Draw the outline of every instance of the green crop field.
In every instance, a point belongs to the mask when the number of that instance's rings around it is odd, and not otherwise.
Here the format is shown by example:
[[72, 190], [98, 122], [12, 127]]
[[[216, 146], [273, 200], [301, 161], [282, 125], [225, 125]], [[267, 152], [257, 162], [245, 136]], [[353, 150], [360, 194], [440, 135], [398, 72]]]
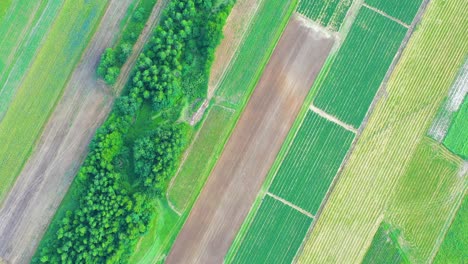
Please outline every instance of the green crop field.
[[[31, 152], [38, 137], [65, 85], [69, 75], [79, 59], [82, 52], [87, 44], [92, 32], [97, 25], [107, 1], [102, 0], [89, 2], [85, 0], [75, 1], [67, 0], [60, 11], [49, 32], [47, 38], [26, 75], [0, 125], [0, 141], [4, 150], [0, 155], [0, 201], [4, 198]], [[71, 32], [66, 35], [62, 32]]]
[[464, 261], [468, 260], [468, 254], [467, 250], [468, 244], [468, 233], [466, 232], [468, 229], [468, 221], [467, 223], [468, 215], [468, 201], [465, 197], [461, 206], [460, 207], [458, 212], [445, 237], [435, 258], [434, 263], [438, 263], [442, 264], [447, 263], [464, 263]]
[[396, 229], [387, 223], [382, 223], [376, 233], [372, 241], [372, 243], [363, 260], [362, 264], [372, 264], [377, 263], [384, 264], [392, 264], [407, 263], [408, 261], [405, 256], [401, 249], [399, 244], [399, 240], [402, 239], [400, 235], [400, 231]]
[[252, 224], [234, 258], [232, 263], [291, 263], [312, 221], [312, 219], [289, 206], [267, 195], [263, 201]]
[[453, 121], [443, 142], [449, 149], [458, 155], [465, 159], [468, 159], [468, 99], [465, 99], [461, 106], [459, 110], [455, 115]]
[[0, 121], [1, 121], [15, 93], [16, 89], [20, 86], [22, 78], [26, 72], [28, 67], [33, 59], [43, 40], [62, 5], [65, 0], [47, 1], [36, 1], [34, 2], [22, 0], [17, 0], [8, 13], [9, 15], [2, 20], [0, 18], [0, 35], [9, 37], [0, 38]]
[[257, 82], [260, 74], [265, 66], [274, 48], [270, 43], [276, 43], [280, 36], [296, 5], [297, 0], [265, 0], [260, 6], [255, 18], [253, 19], [250, 31], [238, 49], [236, 58], [231, 63], [230, 68], [224, 77], [217, 91], [216, 96], [235, 105], [243, 105], [247, 99], [246, 95], [250, 93], [252, 89]]
[[406, 28], [395, 22], [367, 8], [362, 7], [346, 39], [337, 55], [334, 63], [323, 84], [314, 100], [314, 104], [328, 113], [335, 116], [342, 121], [358, 128], [363, 120], [372, 101], [406, 33]]
[[[461, 169], [462, 161], [439, 144], [426, 138], [427, 131], [466, 58], [468, 47], [468, 35], [464, 33], [468, 19], [466, 12], [467, 1], [453, 1], [433, 0], [429, 5], [420, 25], [410, 40], [386, 87], [387, 95], [378, 102], [339, 179], [312, 231], [299, 258], [299, 263], [348, 262], [361, 262], [383, 218], [388, 222], [401, 228], [401, 233], [406, 242], [401, 247], [409, 246], [408, 259], [416, 263], [428, 262], [437, 248], [437, 240], [441, 238], [464, 192], [465, 182]], [[431, 58], [432, 63], [427, 63], [427, 58]]]
[[297, 12], [311, 19], [324, 26], [336, 31], [340, 28], [353, 1], [351, 0], [301, 0], [298, 5]]
[[181, 166], [181, 169], [176, 176], [171, 187], [168, 191], [168, 198], [179, 211], [183, 212], [196, 197], [197, 191], [201, 189], [204, 183], [220, 153], [230, 130], [228, 124], [232, 123], [234, 113], [226, 108], [214, 105], [209, 112], [207, 117], [199, 132], [198, 136], [194, 141], [192, 146], [193, 154], [189, 154]]
[[395, 18], [400, 20], [408, 25], [411, 24], [423, 0], [407, 0], [403, 1], [399, 0], [364, 0], [367, 4]]
[[288, 201], [315, 215], [324, 197], [348, 150], [354, 137], [353, 133], [326, 119], [311, 111], [309, 111], [295, 138], [289, 151], [281, 165], [278, 172], [273, 181], [269, 191], [274, 194]]

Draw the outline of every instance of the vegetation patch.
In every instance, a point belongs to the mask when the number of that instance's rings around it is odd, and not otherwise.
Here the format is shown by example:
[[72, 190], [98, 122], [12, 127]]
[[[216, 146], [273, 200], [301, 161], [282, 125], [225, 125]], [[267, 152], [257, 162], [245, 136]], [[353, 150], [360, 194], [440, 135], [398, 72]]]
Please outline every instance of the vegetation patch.
[[133, 47], [142, 31], [152, 11], [154, 5], [156, 4], [157, 0], [137, 0], [136, 5], [133, 9], [129, 9], [131, 12], [130, 16], [114, 48], [110, 48], [106, 49], [101, 58], [97, 71], [99, 76], [103, 78], [107, 84], [114, 84], [120, 74], [120, 70], [124, 63], [126, 62], [132, 51]]
[[452, 222], [449, 230], [445, 237], [435, 258], [434, 263], [464, 263], [468, 258], [468, 254], [466, 250], [468, 246], [468, 233], [465, 231], [468, 230], [468, 221], [467, 223], [468, 215], [468, 201], [465, 197], [457, 213], [453, 222]]
[[335, 31], [339, 30], [353, 1], [354, 0], [301, 0], [298, 5], [297, 12], [303, 15], [320, 24], [325, 27], [329, 28]]
[[344, 122], [358, 128], [365, 116], [375, 95], [383, 80], [393, 59], [397, 52], [406, 33], [406, 28], [395, 22], [367, 8], [363, 7], [360, 11], [335, 59], [334, 63], [332, 67], [314, 100], [314, 104], [319, 108], [332, 115]]
[[362, 263], [367, 264], [379, 263], [384, 264], [392, 264], [409, 263], [404, 253], [399, 244], [399, 240], [401, 240], [401, 231], [384, 222], [380, 226], [372, 241], [372, 243], [366, 254]]
[[468, 161], [468, 99], [465, 99], [460, 108], [455, 114], [454, 118], [446, 136], [443, 142], [449, 149], [458, 155]]
[[294, 258], [311, 223], [312, 219], [291, 207], [267, 195], [264, 199], [259, 209], [255, 218], [243, 240], [243, 242], [240, 247], [231, 263], [291, 263]]
[[282, 163], [273, 181], [269, 191], [315, 215], [321, 204], [349, 148], [354, 137], [353, 133], [326, 119], [311, 111], [309, 111], [291, 146], [289, 151]]

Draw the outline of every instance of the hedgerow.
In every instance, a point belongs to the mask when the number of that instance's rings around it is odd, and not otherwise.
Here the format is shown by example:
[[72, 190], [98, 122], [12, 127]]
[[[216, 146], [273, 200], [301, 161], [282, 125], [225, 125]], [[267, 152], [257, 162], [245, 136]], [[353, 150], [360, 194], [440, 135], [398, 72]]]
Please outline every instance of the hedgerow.
[[[98, 130], [90, 145], [90, 150], [75, 180], [81, 191], [75, 197], [78, 201], [73, 210], [69, 210], [63, 218], [53, 220], [60, 222], [58, 231], [43, 242], [33, 262], [56, 263], [125, 263], [139, 237], [147, 232], [149, 223], [156, 213], [154, 209], [155, 199], [160, 198], [165, 191], [168, 181], [176, 169], [189, 138], [190, 128], [188, 124], [179, 122], [166, 111], [180, 112], [185, 104], [189, 104], [206, 93], [207, 83], [199, 86], [197, 90], [184, 89], [182, 84], [187, 83], [192, 79], [191, 71], [207, 80], [215, 49], [222, 36], [222, 28], [233, 4], [232, 2], [217, 4], [215, 0], [172, 0], [165, 9], [159, 25], [155, 30], [154, 34], [136, 63], [133, 74], [122, 96], [118, 98], [111, 113], [105, 122]], [[159, 115], [162, 120], [157, 127], [134, 135], [130, 133], [141, 114], [143, 107], [152, 106], [151, 111]], [[131, 165], [134, 170], [130, 172], [121, 168], [123, 163]], [[133, 174], [135, 179], [131, 180], [129, 174]]]

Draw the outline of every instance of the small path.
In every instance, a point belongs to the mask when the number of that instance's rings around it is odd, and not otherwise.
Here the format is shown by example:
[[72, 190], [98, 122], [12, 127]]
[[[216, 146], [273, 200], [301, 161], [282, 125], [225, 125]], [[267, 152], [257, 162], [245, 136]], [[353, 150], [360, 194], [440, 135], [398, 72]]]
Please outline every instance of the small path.
[[314, 216], [312, 214], [301, 208], [284, 199], [277, 196], [269, 192], [268, 192], [265, 194], [283, 203], [284, 204], [289, 206], [310, 218], [312, 218], [313, 220]]
[[309, 108], [310, 108], [310, 110], [316, 113], [322, 117], [338, 125], [351, 132], [355, 134], [357, 134], [357, 129], [356, 129], [350, 125], [347, 124], [343, 122], [337, 118], [327, 113], [311, 104]]
[[370, 6], [365, 3], [363, 3], [362, 6], [367, 8], [389, 19], [401, 25], [406, 28], [409, 28], [410, 26], [398, 19], [393, 17], [378, 9]]

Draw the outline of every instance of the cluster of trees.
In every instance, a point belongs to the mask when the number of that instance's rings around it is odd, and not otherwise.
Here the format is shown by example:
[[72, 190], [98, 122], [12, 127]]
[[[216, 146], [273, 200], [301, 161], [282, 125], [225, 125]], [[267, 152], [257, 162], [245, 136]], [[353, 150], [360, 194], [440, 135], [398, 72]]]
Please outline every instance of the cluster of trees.
[[[107, 84], [114, 84], [118, 77], [122, 66], [126, 61], [130, 55], [133, 47], [145, 25], [146, 20], [150, 13], [150, 10], [146, 10], [142, 7], [139, 7], [132, 15], [131, 20], [122, 34], [121, 40], [115, 48], [107, 48], [101, 57], [101, 59], [97, 69], [98, 76], [104, 79]], [[154, 4], [157, 0], [149, 0]]]
[[[125, 263], [138, 238], [147, 231], [149, 223], [154, 216], [154, 201], [165, 191], [169, 178], [173, 175], [187, 141], [189, 128], [187, 124], [172, 121], [162, 122], [160, 127], [149, 133], [142, 134], [137, 139], [132, 141], [132, 161], [134, 173], [138, 178], [137, 184], [126, 182], [126, 175], [116, 166], [116, 162], [126, 150], [127, 135], [138, 116], [143, 104], [150, 104], [156, 112], [176, 106], [176, 102], [187, 101], [190, 96], [180, 85], [186, 81], [182, 72], [184, 67], [193, 67], [194, 63], [203, 66], [202, 71], [208, 76], [207, 67], [211, 66], [214, 50], [221, 38], [222, 28], [232, 3], [215, 6], [213, 0], [172, 0], [164, 12], [160, 24], [156, 29], [151, 40], [137, 61], [132, 78], [121, 97], [117, 100], [111, 113], [106, 121], [98, 130], [90, 145], [90, 151], [75, 180], [80, 192], [75, 196], [78, 201], [76, 208], [67, 212], [60, 222], [58, 232], [48, 241], [44, 241], [34, 261], [46, 263]], [[208, 23], [203, 17], [210, 18]]]

